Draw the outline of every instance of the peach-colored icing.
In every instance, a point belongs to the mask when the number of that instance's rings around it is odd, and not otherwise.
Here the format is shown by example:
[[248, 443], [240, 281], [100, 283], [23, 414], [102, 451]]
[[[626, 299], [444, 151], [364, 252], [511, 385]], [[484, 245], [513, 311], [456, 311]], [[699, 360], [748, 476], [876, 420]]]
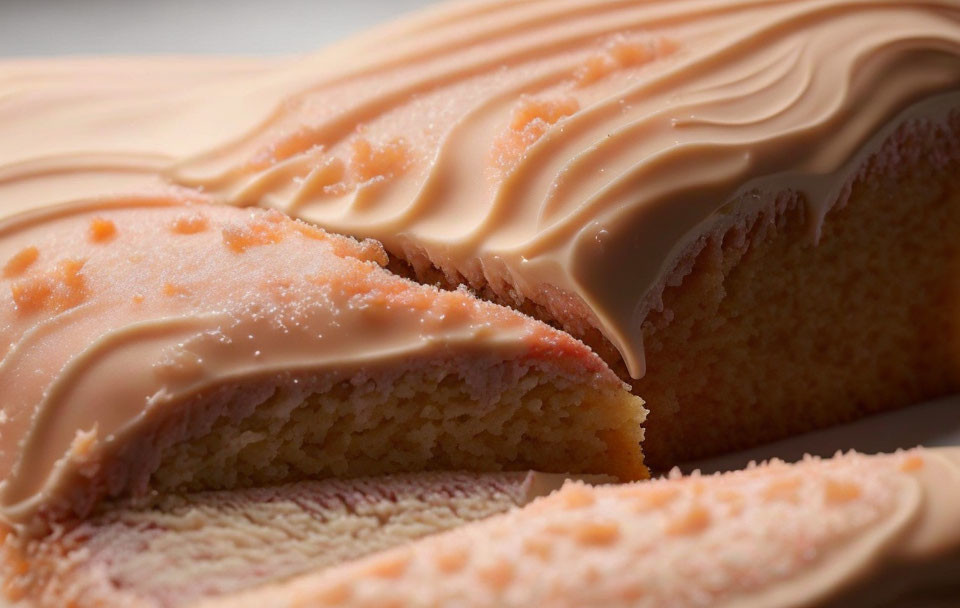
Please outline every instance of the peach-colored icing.
[[[294, 371], [350, 371], [389, 363], [483, 353], [484, 357], [558, 358], [618, 381], [587, 348], [565, 335], [510, 310], [477, 300], [464, 292], [442, 292], [395, 277], [379, 268], [386, 260], [380, 245], [327, 234], [275, 212], [190, 203], [172, 196], [161, 199], [115, 199], [50, 207], [0, 222], [0, 256], [13, 269], [0, 280], [0, 393], [3, 397], [0, 439], [0, 512], [8, 522], [23, 522], [63, 490], [59, 482], [99, 450], [120, 444], [193, 395], [228, 382], [256, 381], [272, 374]], [[108, 238], [91, 239], [91, 227], [107, 222], [113, 227]]]
[[939, 116], [960, 105], [960, 10], [952, 0], [764, 0], [606, 1], [548, 0], [513, 2], [482, 0], [437, 8], [312, 55], [278, 60], [127, 60], [0, 63], [0, 214], [81, 196], [154, 188], [165, 181], [202, 189], [218, 201], [276, 207], [342, 233], [380, 239], [391, 252], [425, 257], [451, 275], [517, 292], [549, 307], [547, 283], [583, 304], [587, 315], [620, 350], [634, 377], [644, 373], [639, 326], [678, 259], [705, 233], [722, 228], [778, 190], [793, 189], [810, 196], [813, 233], [867, 151], [903, 119]]
[[[891, 595], [919, 580], [919, 592], [956, 585], [960, 554], [960, 448], [942, 448], [871, 457], [849, 453], [829, 460], [809, 459], [794, 466], [776, 462], [720, 476], [678, 477], [624, 486], [591, 487], [570, 481], [561, 491], [514, 512], [327, 571], [211, 602], [208, 606], [434, 606], [643, 606], [755, 608], [789, 606], [877, 606], [898, 596], [903, 605], [914, 605], [908, 596]], [[393, 574], [388, 580], [375, 575], [385, 568]], [[784, 478], [793, 492], [784, 500]]]

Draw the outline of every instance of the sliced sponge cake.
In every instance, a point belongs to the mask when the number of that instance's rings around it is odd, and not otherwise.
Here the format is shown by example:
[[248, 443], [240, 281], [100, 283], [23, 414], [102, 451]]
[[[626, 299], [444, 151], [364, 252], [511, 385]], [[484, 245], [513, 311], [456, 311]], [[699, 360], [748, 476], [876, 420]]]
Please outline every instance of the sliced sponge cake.
[[507, 470], [613, 474], [627, 479], [645, 476], [640, 449], [643, 406], [595, 354], [575, 339], [511, 310], [477, 300], [463, 291], [445, 293], [396, 277], [379, 267], [386, 259], [379, 245], [331, 235], [273, 212], [172, 203], [165, 199], [78, 203], [22, 215], [0, 224], [0, 259], [4, 263], [0, 312], [0, 385], [4, 388], [3, 450], [0, 456], [0, 512], [9, 523], [23, 525], [87, 513], [104, 496], [145, 495], [151, 490], [174, 491], [243, 487], [325, 477], [347, 477], [434, 469]]

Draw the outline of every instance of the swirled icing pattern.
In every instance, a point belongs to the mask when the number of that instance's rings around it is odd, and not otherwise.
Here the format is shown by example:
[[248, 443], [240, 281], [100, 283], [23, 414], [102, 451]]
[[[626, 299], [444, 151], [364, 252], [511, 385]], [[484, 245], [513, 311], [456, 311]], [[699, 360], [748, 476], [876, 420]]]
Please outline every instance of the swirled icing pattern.
[[837, 0], [483, 1], [443, 6], [306, 57], [268, 61], [232, 60], [199, 62], [186, 69], [176, 60], [14, 66], [1, 69], [5, 100], [0, 107], [0, 188], [6, 213], [67, 197], [148, 187], [161, 180], [201, 189], [225, 203], [270, 205], [332, 230], [381, 240], [389, 251], [418, 263], [427, 260], [456, 278], [555, 307], [557, 298], [571, 302], [620, 349], [634, 377], [644, 373], [640, 325], [677, 258], [702, 236], [749, 207], [755, 193], [791, 189], [809, 195], [814, 228], [841, 191], [861, 153], [906, 111], [928, 118], [960, 104], [960, 8], [952, 1]]
[[398, 278], [379, 267], [387, 261], [380, 245], [329, 234], [276, 212], [214, 206], [173, 191], [163, 198], [125, 198], [51, 207], [0, 222], [0, 287], [7, 303], [0, 308], [0, 480], [0, 515], [6, 523], [24, 523], [87, 483], [104, 455], [142, 438], [151, 425], [204, 392], [240, 385], [251, 399], [265, 386], [294, 385], [309, 390], [296, 374], [350, 374], [384, 365], [401, 372], [405, 366], [437, 360], [450, 364], [473, 353], [501, 360], [558, 360], [557, 365], [574, 365], [616, 386], [619, 380], [581, 342], [509, 309], [478, 300], [461, 291], [443, 292]]
[[[271, 119], [241, 139], [184, 163], [170, 175], [186, 185], [201, 185], [236, 203], [263, 202], [336, 230], [381, 240], [389, 250], [412, 259], [422, 254], [440, 268], [477, 284], [508, 285], [541, 304], [549, 304], [539, 285], [548, 284], [580, 297], [608, 338], [620, 349], [635, 376], [643, 373], [640, 327], [652, 292], [684, 249], [714, 223], [734, 194], [752, 179], [784, 173], [774, 188], [796, 187], [821, 206], [834, 202], [845, 180], [845, 165], [866, 142], [899, 113], [933, 94], [960, 89], [960, 10], [954, 2], [775, 1], [687, 2], [484, 2], [448, 9], [373, 35], [351, 50], [353, 56], [293, 97]], [[818, 175], [820, 179], [789, 180], [790, 175]]]

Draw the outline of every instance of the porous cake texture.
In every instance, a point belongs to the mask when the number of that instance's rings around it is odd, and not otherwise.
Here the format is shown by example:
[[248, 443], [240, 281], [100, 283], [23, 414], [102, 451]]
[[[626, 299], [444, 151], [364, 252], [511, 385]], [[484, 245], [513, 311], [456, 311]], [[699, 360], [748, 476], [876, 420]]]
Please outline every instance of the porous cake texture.
[[8, 598], [30, 598], [31, 606], [55, 608], [63, 607], [124, 606], [150, 608], [186, 606], [202, 598], [214, 597], [341, 563], [521, 506], [563, 485], [563, 477], [538, 473], [423, 473], [351, 480], [332, 480], [239, 490], [159, 495], [148, 505], [106, 504], [88, 519], [73, 523], [42, 539], [24, 539], [9, 534], [5, 541], [5, 567], [14, 574], [4, 583]]
[[18, 388], [4, 394], [1, 515], [23, 533], [43, 533], [43, 521], [89, 514], [100, 498], [165, 492], [259, 486], [304, 479], [357, 476], [439, 469], [487, 471], [539, 469], [550, 472], [607, 473], [630, 479], [645, 476], [640, 449], [643, 406], [594, 353], [571, 337], [511, 310], [477, 300], [464, 291], [442, 292], [394, 276], [379, 267], [386, 259], [379, 245], [331, 235], [273, 212], [174, 203], [166, 199], [83, 202], [23, 215], [0, 224], [0, 249], [6, 305], [0, 307], [0, 340], [5, 348], [0, 385]]
[[575, 482], [525, 508], [326, 571], [203, 604], [204, 608], [260, 606], [290, 607], [353, 606], [588, 606], [661, 607], [906, 606], [916, 602], [956, 599], [960, 561], [960, 450], [943, 448], [871, 457], [848, 453], [828, 460], [810, 459], [792, 466], [778, 461], [719, 476], [678, 476], [640, 483], [594, 488]]

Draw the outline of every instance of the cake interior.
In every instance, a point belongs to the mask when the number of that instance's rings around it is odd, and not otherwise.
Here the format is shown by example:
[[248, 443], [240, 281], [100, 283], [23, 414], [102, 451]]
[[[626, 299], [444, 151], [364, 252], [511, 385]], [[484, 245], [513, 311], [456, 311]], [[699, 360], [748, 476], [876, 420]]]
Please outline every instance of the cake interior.
[[604, 474], [627, 480], [647, 477], [640, 446], [645, 408], [615, 377], [578, 369], [573, 361], [566, 370], [556, 362], [533, 358], [486, 360], [480, 356], [462, 356], [390, 366], [351, 373], [290, 375], [222, 388], [167, 409], [169, 415], [160, 415], [132, 441], [116, 442], [117, 448], [96, 453], [97, 462], [83, 453], [84, 465], [62, 484], [64, 497], [45, 513], [45, 522], [88, 516], [101, 499], [206, 490], [226, 490], [332, 477], [341, 478], [435, 470], [464, 470], [483, 472], [536, 470], [549, 473]]

